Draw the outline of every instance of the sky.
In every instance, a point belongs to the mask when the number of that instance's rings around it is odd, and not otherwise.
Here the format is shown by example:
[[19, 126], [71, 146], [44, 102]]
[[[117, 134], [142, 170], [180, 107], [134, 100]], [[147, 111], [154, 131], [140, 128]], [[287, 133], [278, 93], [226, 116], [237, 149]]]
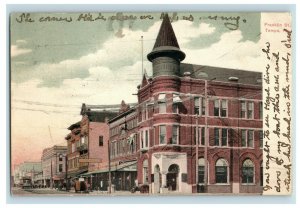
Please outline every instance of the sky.
[[[12, 13], [10, 19], [10, 47], [11, 109], [11, 155], [12, 167], [16, 164], [26, 161], [40, 161], [43, 149], [55, 145], [66, 145], [65, 137], [68, 133], [67, 127], [81, 119], [80, 112], [82, 103], [91, 104], [119, 104], [123, 100], [127, 103], [138, 102], [135, 94], [142, 79], [142, 65], [149, 76], [152, 76], [152, 66], [146, 57], [153, 47], [161, 22], [161, 13], [84, 13], [81, 17], [79, 13], [32, 13], [28, 14]], [[262, 71], [263, 67], [260, 61], [260, 13], [177, 13], [169, 12], [174, 31], [181, 49], [186, 54], [185, 63], [223, 67], [255, 71]], [[46, 21], [48, 16], [51, 21]]]

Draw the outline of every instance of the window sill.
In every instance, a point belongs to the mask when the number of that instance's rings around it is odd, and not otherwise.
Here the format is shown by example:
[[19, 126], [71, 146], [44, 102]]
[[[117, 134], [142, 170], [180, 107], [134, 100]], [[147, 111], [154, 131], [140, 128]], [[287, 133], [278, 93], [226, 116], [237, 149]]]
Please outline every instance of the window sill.
[[257, 184], [253, 183], [243, 183], [240, 185], [245, 186], [255, 186]]
[[219, 185], [223, 186], [230, 185], [230, 183], [215, 183], [215, 185]]

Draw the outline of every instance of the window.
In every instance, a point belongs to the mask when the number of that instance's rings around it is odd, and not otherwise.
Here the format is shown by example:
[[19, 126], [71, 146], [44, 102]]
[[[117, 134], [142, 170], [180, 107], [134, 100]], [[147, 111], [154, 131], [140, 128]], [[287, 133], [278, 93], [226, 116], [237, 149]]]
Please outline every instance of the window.
[[261, 102], [259, 102], [259, 119], [263, 119], [263, 103]]
[[144, 160], [143, 163], [143, 182], [144, 184], [148, 184], [148, 160]]
[[59, 164], [59, 172], [62, 172], [63, 170], [63, 164]]
[[248, 102], [248, 113], [247, 113], [248, 115], [248, 119], [253, 119], [254, 113], [253, 114], [254, 108], [254, 103], [252, 102]]
[[241, 130], [241, 146], [244, 147], [254, 147], [254, 131], [252, 130]]
[[227, 115], [227, 100], [221, 100], [221, 117], [226, 117]]
[[140, 136], [141, 135], [140, 139], [141, 143], [141, 149], [147, 149], [149, 145], [149, 130], [143, 130], [145, 131], [141, 131], [141, 132]]
[[172, 112], [177, 114], [178, 112], [178, 103], [173, 103], [172, 106]]
[[149, 131], [147, 130], [145, 130], [145, 143], [144, 141], [145, 148], [148, 148], [149, 136]]
[[60, 153], [59, 157], [59, 161], [63, 161], [63, 157]]
[[215, 173], [216, 183], [228, 183], [228, 170], [227, 170], [228, 168], [227, 161], [223, 159], [219, 159], [216, 163], [215, 169]]
[[200, 99], [202, 100], [201, 105], [202, 113], [201, 111], [202, 115], [206, 115], [206, 111], [205, 106], [206, 106], [205, 102], [205, 98]]
[[263, 132], [261, 129], [259, 132], [259, 141], [260, 147], [262, 150], [263, 146]]
[[195, 97], [194, 100], [194, 114], [197, 115], [201, 115], [205, 116], [206, 115], [205, 112], [205, 98], [201, 97]]
[[247, 141], [247, 146], [250, 147], [254, 147], [254, 143], [253, 145], [254, 139], [254, 131], [252, 130], [248, 130]]
[[179, 94], [173, 94], [173, 101], [172, 108], [172, 112], [178, 114], [179, 113], [179, 109], [178, 106], [179, 108], [179, 103], [183, 102], [182, 101], [179, 96]]
[[214, 116], [226, 117], [227, 115], [227, 100], [222, 100], [224, 99], [220, 100], [216, 99], [215, 101], [214, 99]]
[[219, 146], [219, 141], [220, 137], [219, 132], [219, 128], [214, 128], [214, 144], [215, 146]]
[[243, 163], [242, 170], [242, 183], [247, 183], [245, 184], [254, 183], [254, 167], [253, 163], [250, 159], [246, 159]]
[[246, 102], [247, 101], [241, 101], [241, 118], [245, 118], [252, 119], [254, 118], [254, 102], [250, 101]]
[[166, 126], [162, 125], [163, 126], [159, 126], [159, 132], [160, 144], [165, 144], [166, 142]]
[[99, 146], [103, 146], [103, 136], [99, 136]]
[[132, 134], [128, 139], [129, 147], [129, 153], [134, 153], [136, 150], [135, 145], [136, 147], [136, 139], [137, 135], [136, 134]]
[[214, 131], [214, 145], [217, 146], [227, 146], [228, 144], [228, 129], [224, 128], [220, 129], [221, 128], [215, 128]]
[[241, 118], [246, 118], [246, 102], [245, 101], [241, 101]]
[[242, 147], [246, 147], [246, 130], [241, 130], [241, 145]]
[[198, 158], [198, 183], [204, 183], [204, 178], [205, 174], [204, 170], [205, 172], [205, 162], [204, 158], [200, 158], [199, 160]]
[[199, 97], [195, 97], [194, 100], [194, 114], [199, 115], [200, 115], [199, 108], [200, 110], [200, 103], [199, 102], [200, 98]]
[[228, 130], [223, 128], [222, 131], [222, 137], [221, 146], [227, 146]]
[[160, 113], [166, 113], [166, 101], [165, 96], [167, 95], [163, 94], [159, 94], [158, 100], [159, 112]]
[[[198, 127], [198, 144], [201, 145], [205, 145], [205, 127]], [[196, 135], [197, 137], [196, 133], [196, 129], [197, 129], [195, 126], [194, 131], [194, 142], [196, 145]]]
[[171, 144], [178, 144], [178, 140], [179, 134], [178, 135], [179, 131], [179, 126], [174, 125], [172, 128], [172, 133]]
[[219, 100], [214, 100], [214, 116], [219, 116], [220, 115], [219, 112], [220, 111]]
[[201, 141], [200, 145], [205, 145], [205, 127], [201, 127], [203, 128], [200, 128], [201, 132], [200, 136], [201, 134], [201, 137], [200, 141]]

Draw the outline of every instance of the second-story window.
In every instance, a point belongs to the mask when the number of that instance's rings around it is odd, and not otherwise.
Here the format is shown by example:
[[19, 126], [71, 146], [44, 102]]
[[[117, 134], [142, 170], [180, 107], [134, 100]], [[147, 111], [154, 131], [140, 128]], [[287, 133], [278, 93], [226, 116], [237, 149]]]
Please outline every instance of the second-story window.
[[99, 136], [99, 146], [103, 146], [103, 136]]
[[259, 132], [259, 141], [260, 147], [262, 150], [263, 146], [263, 132], [261, 129]]
[[159, 143], [162, 144], [166, 144], [166, 126], [165, 125], [161, 125], [160, 127], [159, 125]]
[[254, 147], [254, 131], [252, 130], [241, 130], [241, 146], [244, 147]]
[[61, 153], [59, 156], [59, 161], [63, 161], [63, 157]]
[[218, 128], [214, 128], [214, 144], [215, 146], [219, 146], [220, 142], [219, 144], [220, 137], [219, 132], [220, 129]]

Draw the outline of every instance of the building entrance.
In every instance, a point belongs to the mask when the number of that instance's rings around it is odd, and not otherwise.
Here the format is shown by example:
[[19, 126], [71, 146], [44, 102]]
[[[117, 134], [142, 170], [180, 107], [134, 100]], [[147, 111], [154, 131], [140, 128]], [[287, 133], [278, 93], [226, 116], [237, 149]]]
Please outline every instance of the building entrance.
[[175, 164], [174, 164], [170, 165], [170, 166], [168, 170], [167, 177], [167, 186], [170, 191], [174, 191], [178, 190], [178, 178], [179, 170], [179, 166]]

